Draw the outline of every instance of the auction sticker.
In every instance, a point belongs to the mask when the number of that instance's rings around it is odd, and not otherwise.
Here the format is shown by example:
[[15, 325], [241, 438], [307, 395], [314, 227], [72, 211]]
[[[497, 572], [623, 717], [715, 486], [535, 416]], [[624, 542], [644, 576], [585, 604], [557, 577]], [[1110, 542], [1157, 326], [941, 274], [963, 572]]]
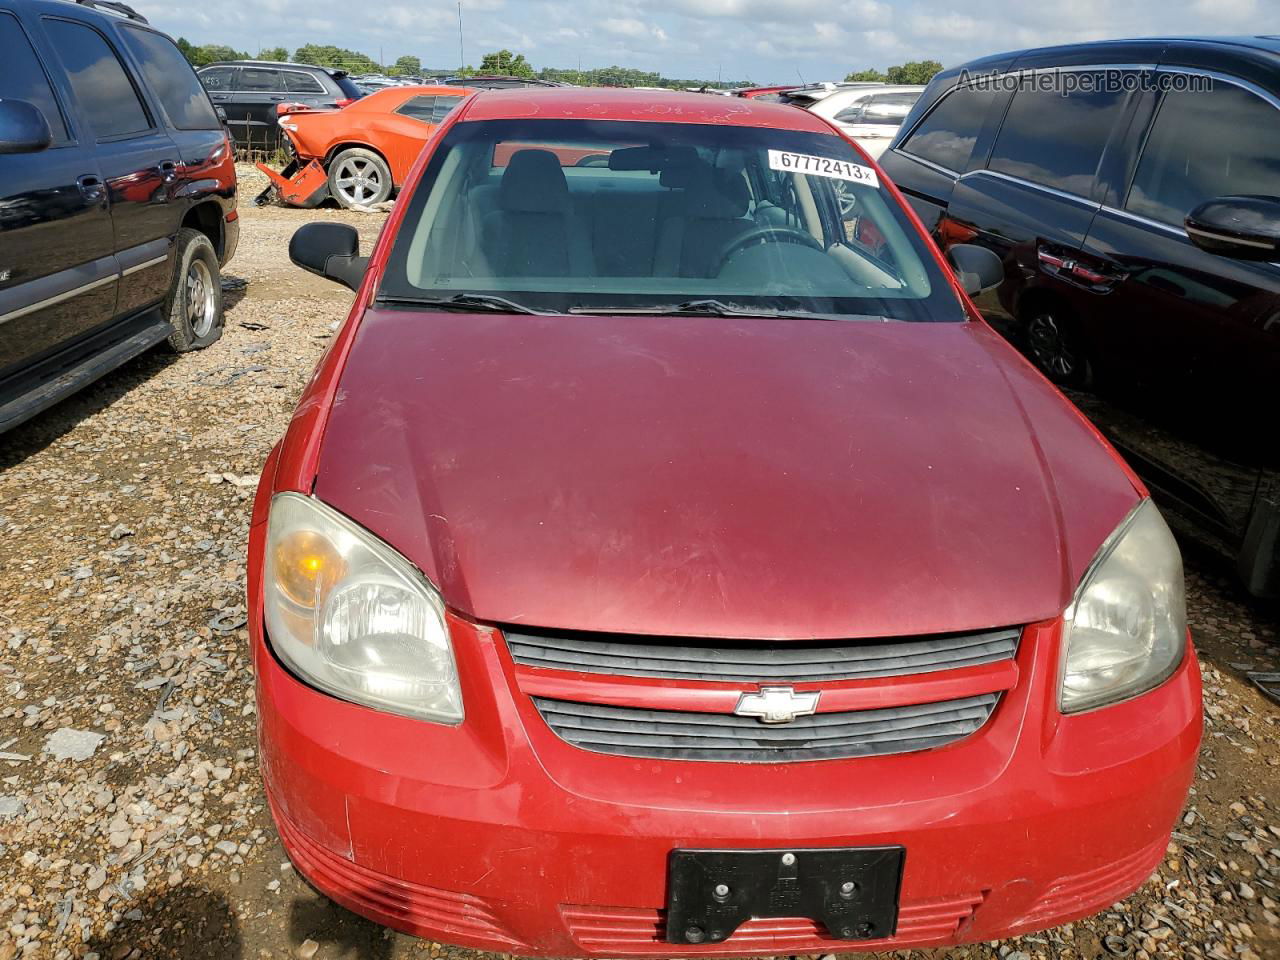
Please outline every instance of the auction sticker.
[[849, 162], [830, 158], [769, 149], [768, 154], [768, 162], [771, 169], [793, 173], [799, 173], [849, 181], [875, 188], [879, 187], [878, 177], [873, 169]]

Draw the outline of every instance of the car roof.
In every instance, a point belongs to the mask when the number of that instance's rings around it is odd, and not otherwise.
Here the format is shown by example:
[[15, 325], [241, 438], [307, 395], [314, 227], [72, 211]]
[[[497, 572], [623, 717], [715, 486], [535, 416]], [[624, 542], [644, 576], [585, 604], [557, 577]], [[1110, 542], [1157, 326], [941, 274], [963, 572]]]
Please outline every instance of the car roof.
[[537, 117], [541, 119], [578, 119], [586, 117], [599, 120], [664, 122], [752, 126], [836, 135], [831, 127], [813, 114], [784, 105], [736, 97], [724, 97], [674, 91], [639, 91], [621, 88], [584, 88], [549, 89], [531, 88], [485, 90], [475, 95], [461, 121], [475, 121]]
[[233, 60], [229, 61], [216, 61], [202, 66], [198, 69], [216, 66], [247, 66], [296, 69], [318, 71], [331, 75], [347, 75], [345, 70], [317, 65], [291, 62], [256, 60]]
[[[999, 59], [1010, 57], [1020, 58], [1032, 56], [1039, 60], [1056, 56], [1067, 57], [1077, 54], [1101, 50], [1114, 54], [1122, 54], [1128, 48], [1141, 47], [1145, 49], [1163, 44], [1176, 48], [1246, 48], [1280, 56], [1280, 35], [1227, 35], [1222, 36], [1165, 36], [1093, 41], [1044, 47], [1021, 49], [998, 55]], [[975, 63], [997, 58], [985, 57]]]

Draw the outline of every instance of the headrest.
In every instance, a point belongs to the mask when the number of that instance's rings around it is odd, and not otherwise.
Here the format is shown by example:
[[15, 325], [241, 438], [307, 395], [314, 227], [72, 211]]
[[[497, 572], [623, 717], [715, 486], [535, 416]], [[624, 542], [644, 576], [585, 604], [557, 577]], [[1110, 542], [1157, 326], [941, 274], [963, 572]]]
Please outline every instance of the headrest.
[[550, 151], [541, 149], [523, 149], [511, 155], [500, 184], [498, 202], [500, 208], [507, 211], [537, 213], [560, 213], [569, 209], [569, 197], [567, 183], [558, 157]]
[[685, 188], [686, 209], [689, 216], [702, 219], [728, 220], [742, 218], [749, 210], [750, 196], [746, 182], [741, 173], [730, 170], [714, 169], [704, 164], [703, 169], [695, 172], [695, 176]]

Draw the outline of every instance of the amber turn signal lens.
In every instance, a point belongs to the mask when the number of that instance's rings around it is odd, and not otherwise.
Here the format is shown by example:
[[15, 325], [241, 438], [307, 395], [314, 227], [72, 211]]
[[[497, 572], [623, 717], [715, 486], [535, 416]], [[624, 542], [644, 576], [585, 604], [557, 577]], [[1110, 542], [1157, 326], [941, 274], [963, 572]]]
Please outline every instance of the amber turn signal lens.
[[341, 578], [345, 564], [335, 547], [323, 536], [313, 531], [301, 530], [288, 534], [278, 545], [273, 555], [275, 580], [280, 590], [295, 604], [309, 608]]

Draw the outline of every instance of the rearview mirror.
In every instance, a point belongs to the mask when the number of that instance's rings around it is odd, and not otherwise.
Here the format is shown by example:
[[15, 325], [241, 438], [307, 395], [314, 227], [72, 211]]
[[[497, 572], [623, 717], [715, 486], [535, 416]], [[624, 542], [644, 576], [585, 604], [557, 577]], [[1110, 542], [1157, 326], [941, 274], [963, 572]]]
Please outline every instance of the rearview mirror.
[[1184, 225], [1190, 239], [1196, 246], [1210, 253], [1241, 260], [1280, 261], [1280, 199], [1261, 196], [1225, 196], [1210, 200], [1194, 208], [1185, 218]]
[[38, 152], [48, 148], [53, 142], [52, 132], [44, 115], [37, 107], [26, 101], [0, 98], [0, 154], [21, 154]]
[[349, 225], [330, 222], [314, 222], [303, 225], [293, 235], [289, 244], [289, 255], [293, 263], [308, 271], [342, 284], [356, 291], [362, 282], [369, 258], [359, 256], [359, 236], [357, 231]]
[[969, 296], [975, 296], [999, 286], [1004, 281], [1004, 271], [1002, 262], [998, 255], [987, 248], [972, 244], [954, 244], [947, 249], [947, 256], [954, 269], [962, 287]]

